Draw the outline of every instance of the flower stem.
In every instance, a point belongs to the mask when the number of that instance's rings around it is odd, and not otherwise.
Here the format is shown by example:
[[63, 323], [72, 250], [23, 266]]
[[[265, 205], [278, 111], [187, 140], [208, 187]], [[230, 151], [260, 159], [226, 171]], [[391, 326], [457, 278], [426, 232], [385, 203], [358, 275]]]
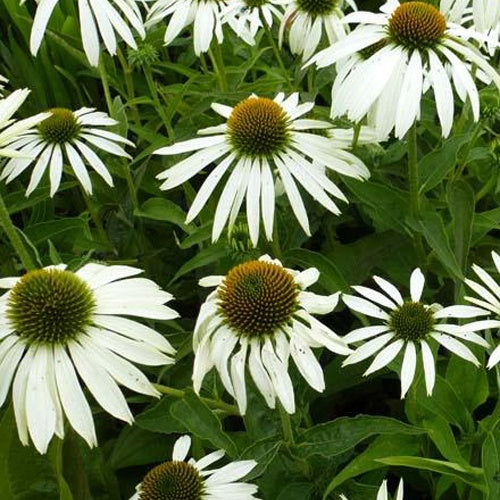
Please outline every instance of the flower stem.
[[115, 252], [115, 250], [109, 239], [102, 222], [99, 212], [96, 208], [92, 199], [82, 190], [82, 194], [84, 198], [86, 205], [92, 220], [93, 221], [102, 244], [110, 251]]
[[276, 60], [287, 81], [288, 86], [291, 91], [292, 89], [291, 83], [288, 77], [288, 72], [285, 66], [283, 61], [278, 47], [272, 35], [270, 27], [267, 22], [264, 15], [261, 7], [259, 7], [259, 13], [260, 19], [262, 23], [267, 37], [274, 54]]
[[134, 120], [137, 126], [140, 127], [141, 125], [140, 117], [137, 106], [136, 104], [129, 104], [135, 97], [135, 92], [134, 83], [132, 75], [133, 72], [120, 48], [117, 48], [117, 55], [121, 65], [125, 79], [125, 83], [127, 90], [127, 95], [128, 105], [130, 106]]
[[110, 116], [112, 116], [113, 110], [113, 104], [110, 91], [108, 76], [107, 74], [103, 57], [101, 56], [99, 60], [98, 69], [103, 89], [108, 110]]
[[[240, 413], [237, 407], [229, 404], [222, 401], [209, 398], [200, 397], [200, 400], [212, 408], [221, 410], [230, 415], [240, 416]], [[160, 384], [152, 384], [160, 393], [172, 396], [178, 398], [183, 398], [185, 395], [185, 391]]]
[[216, 47], [214, 52], [210, 47], [208, 53], [212, 63], [214, 69], [218, 78], [221, 92], [226, 93], [228, 90], [227, 80], [224, 63], [220, 46], [217, 42], [214, 42], [215, 47]]
[[416, 123], [415, 121], [407, 133], [408, 151], [408, 175], [409, 181], [410, 203], [410, 212], [413, 217], [417, 217], [420, 211], [419, 196], [418, 174], [417, 151], [417, 136]]
[[358, 144], [359, 139], [362, 125], [360, 121], [354, 125], [353, 130], [353, 137], [351, 145], [351, 150], [355, 150]]
[[291, 445], [294, 444], [294, 440], [293, 433], [290, 416], [283, 407], [279, 401], [278, 403], [278, 407], [280, 415], [281, 422], [283, 433], [284, 440], [286, 443]]
[[155, 108], [161, 119], [167, 131], [168, 137], [172, 140], [174, 136], [174, 132], [169, 119], [161, 103], [151, 69], [149, 65], [143, 65], [143, 69], [146, 79], [149, 90], [155, 106]]
[[24, 268], [28, 271], [36, 269], [37, 267], [34, 262], [11, 219], [3, 199], [0, 193], [0, 224], [10, 241], [15, 251], [22, 263]]

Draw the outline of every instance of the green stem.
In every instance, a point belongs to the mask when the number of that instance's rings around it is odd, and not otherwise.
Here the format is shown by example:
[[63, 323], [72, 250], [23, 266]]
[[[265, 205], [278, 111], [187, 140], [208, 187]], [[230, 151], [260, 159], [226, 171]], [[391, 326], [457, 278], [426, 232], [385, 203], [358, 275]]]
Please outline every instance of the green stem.
[[104, 60], [102, 55], [99, 60], [98, 69], [102, 84], [106, 102], [109, 114], [112, 116], [113, 109], [113, 105], [110, 90], [108, 76], [106, 70]]
[[280, 415], [281, 422], [284, 440], [287, 444], [292, 445], [294, 444], [294, 440], [293, 433], [290, 416], [283, 407], [279, 401], [278, 404], [278, 408]]
[[174, 132], [169, 119], [165, 112], [160, 100], [150, 66], [148, 65], [143, 65], [143, 69], [146, 79], [148, 87], [156, 109], [164, 125], [167, 130], [168, 137], [173, 140], [174, 137]]
[[139, 205], [137, 194], [137, 191], [132, 175], [129, 165], [126, 161], [122, 161], [122, 167], [127, 184], [130, 193], [132, 204], [134, 209], [138, 209]]
[[407, 133], [408, 151], [408, 173], [410, 197], [410, 212], [413, 217], [418, 217], [420, 209], [419, 196], [418, 174], [417, 151], [417, 136], [416, 123], [415, 121]]
[[354, 125], [353, 130], [353, 137], [351, 145], [351, 150], [353, 150], [357, 147], [360, 135], [361, 129], [362, 126], [360, 122]]
[[24, 268], [28, 271], [36, 269], [37, 267], [34, 262], [11, 219], [3, 199], [0, 193], [0, 224], [10, 241], [15, 251], [22, 263]]
[[259, 7], [259, 13], [260, 19], [262, 23], [267, 37], [274, 54], [276, 60], [287, 81], [288, 86], [291, 91], [292, 87], [288, 74], [289, 74], [285, 66], [283, 61], [278, 47], [272, 35], [271, 30], [263, 14], [262, 7]]
[[[236, 406], [228, 404], [222, 401], [208, 398], [200, 397], [201, 401], [213, 408], [221, 410], [230, 415], [240, 416], [240, 412]], [[164, 394], [178, 398], [183, 398], [185, 395], [185, 391], [160, 384], [152, 384], [160, 393]]]
[[227, 80], [224, 63], [220, 46], [217, 42], [214, 42], [215, 48], [215, 53], [210, 47], [208, 53], [215, 71], [218, 78], [221, 92], [226, 93], [228, 90]]
[[[127, 100], [132, 101], [135, 97], [135, 91], [133, 79], [132, 74], [133, 72], [121, 50], [118, 47], [117, 52], [118, 58], [122, 67], [123, 72], [125, 80], [125, 84], [127, 89]], [[133, 104], [128, 103], [131, 109], [134, 120], [137, 126], [140, 127], [141, 125], [140, 117], [137, 106]]]
[[82, 190], [82, 194], [84, 198], [86, 205], [92, 220], [95, 226], [101, 243], [109, 250], [113, 252], [115, 251], [104, 228], [98, 209], [95, 208], [93, 200]]
[[277, 217], [275, 215], [273, 226], [273, 238], [271, 242], [270, 241], [273, 254], [273, 257], [278, 259], [281, 261], [283, 258], [281, 247], [280, 245], [279, 234]]

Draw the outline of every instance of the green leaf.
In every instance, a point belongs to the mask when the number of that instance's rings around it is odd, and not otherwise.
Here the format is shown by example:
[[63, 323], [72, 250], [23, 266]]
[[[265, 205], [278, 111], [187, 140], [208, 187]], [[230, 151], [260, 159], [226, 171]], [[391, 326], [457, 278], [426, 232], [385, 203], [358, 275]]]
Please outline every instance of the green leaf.
[[150, 198], [138, 209], [133, 212], [135, 216], [159, 221], [170, 222], [180, 227], [185, 231], [189, 233], [188, 227], [185, 223], [186, 215], [182, 209], [176, 204], [169, 200], [162, 198]]
[[461, 269], [464, 270], [466, 266], [472, 234], [472, 227], [474, 215], [474, 192], [470, 186], [464, 181], [459, 180], [449, 184], [447, 194], [450, 213], [452, 217], [456, 259]]
[[257, 466], [245, 477], [245, 481], [248, 481], [263, 474], [269, 465], [274, 459], [282, 444], [279, 436], [272, 436], [274, 437], [262, 439], [254, 443], [243, 451], [238, 460], [243, 460], [252, 459], [257, 461]]
[[500, 421], [497, 422], [493, 429], [488, 432], [482, 448], [482, 464], [488, 488], [486, 499], [491, 500], [498, 500], [500, 497]]
[[416, 435], [425, 433], [424, 429], [409, 425], [392, 418], [360, 415], [355, 417], [342, 417], [332, 421], [314, 426], [301, 434], [297, 440], [297, 450], [303, 458], [318, 454], [327, 457], [331, 457], [346, 452], [362, 441], [377, 434], [403, 434]]
[[[479, 369], [471, 363], [453, 355], [449, 360], [446, 372], [446, 379], [454, 389], [461, 400], [466, 406], [471, 413], [488, 399], [489, 392], [488, 375], [484, 369]], [[480, 348], [482, 352], [477, 353], [479, 361], [484, 360], [484, 350]]]
[[483, 470], [480, 468], [462, 465], [452, 462], [447, 462], [439, 460], [415, 456], [388, 456], [388, 457], [377, 459], [381, 463], [393, 466], [401, 466], [415, 468], [421, 470], [426, 470], [454, 477], [482, 491], [486, 491], [487, 489], [484, 479]]
[[174, 398], [165, 396], [152, 407], [137, 416], [134, 423], [139, 427], [146, 430], [168, 434], [175, 433], [181, 433], [186, 432], [186, 427], [177, 419], [170, 414], [170, 407], [177, 401]]
[[319, 270], [320, 274], [319, 282], [327, 292], [332, 293], [339, 290], [346, 291], [349, 289], [349, 285], [335, 263], [322, 254], [309, 250], [301, 248], [297, 248], [286, 252], [285, 255], [286, 262], [292, 265], [298, 264], [304, 268], [311, 267], [315, 267]]
[[418, 164], [420, 193], [425, 193], [441, 182], [447, 175], [449, 171], [455, 167], [459, 150], [470, 138], [470, 134], [462, 134], [453, 136], [445, 140], [440, 148], [432, 151], [422, 158]]
[[276, 500], [308, 500], [313, 498], [314, 488], [313, 484], [303, 482], [305, 483], [295, 483], [287, 484], [284, 488], [280, 493]]
[[443, 221], [437, 212], [426, 212], [422, 214], [420, 221], [418, 221], [420, 229], [426, 240], [429, 245], [435, 253], [437, 257], [444, 266], [456, 277], [460, 279], [463, 277], [462, 271], [455, 256], [455, 254], [451, 249], [450, 245]]
[[458, 463], [465, 464], [466, 462], [460, 452], [449, 424], [444, 418], [438, 415], [433, 416], [428, 418], [424, 418], [422, 424], [427, 430], [432, 441], [443, 456], [447, 459]]
[[16, 435], [16, 428], [12, 406], [9, 406], [5, 411], [0, 422], [0, 489], [3, 500], [14, 500], [14, 496], [11, 488], [8, 470], [8, 452], [13, 439], [18, 439]]
[[216, 262], [225, 257], [227, 258], [228, 250], [225, 244], [221, 242], [222, 243], [214, 244], [201, 250], [197, 255], [183, 264], [172, 279], [169, 284], [171, 284], [184, 275], [194, 270]]
[[392, 434], [377, 437], [363, 452], [358, 455], [343, 469], [335, 476], [332, 479], [324, 492], [323, 499], [326, 499], [331, 492], [345, 481], [351, 478], [372, 470], [384, 467], [377, 459], [385, 457], [394, 453], [398, 453], [417, 454], [419, 449], [419, 441], [417, 436], [403, 435], [405, 434], [393, 435]]
[[177, 401], [171, 406], [170, 411], [173, 416], [180, 422], [192, 433], [202, 439], [208, 440], [217, 448], [223, 449], [232, 457], [236, 457], [238, 454], [236, 446], [229, 436], [222, 430], [222, 425], [220, 420], [200, 398], [192, 390], [186, 390], [184, 398]]

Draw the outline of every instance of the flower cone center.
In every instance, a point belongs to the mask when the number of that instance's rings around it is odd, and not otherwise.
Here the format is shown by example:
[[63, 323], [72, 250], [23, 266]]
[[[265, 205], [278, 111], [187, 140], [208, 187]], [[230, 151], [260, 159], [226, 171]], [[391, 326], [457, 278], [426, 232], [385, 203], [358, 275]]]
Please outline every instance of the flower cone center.
[[194, 466], [182, 461], [170, 461], [159, 465], [154, 468], [146, 475], [141, 484], [139, 496], [141, 500], [201, 500], [203, 487], [202, 480], [198, 471]]
[[95, 307], [95, 301], [93, 293], [87, 284], [72, 272], [55, 269], [44, 269], [27, 272], [12, 289], [8, 298], [6, 315], [18, 335], [30, 343], [63, 344], [70, 340], [75, 339], [84, 332], [91, 322], [91, 318]]
[[398, 337], [406, 341], [417, 341], [423, 339], [431, 332], [435, 322], [432, 312], [420, 302], [406, 302], [391, 313], [389, 324]]
[[446, 20], [439, 10], [433, 6], [424, 2], [407, 2], [400, 5], [393, 13], [389, 21], [389, 32], [395, 42], [412, 49], [420, 49], [434, 46], [443, 36], [446, 29]]
[[338, 4], [338, 0], [297, 0], [297, 3], [300, 10], [305, 12], [313, 16], [317, 16], [328, 15], [334, 11]]
[[38, 129], [44, 140], [49, 143], [55, 143], [60, 144], [68, 142], [72, 140], [78, 136], [81, 127], [78, 122], [77, 118], [71, 110], [63, 108], [54, 108], [49, 111], [53, 114], [38, 124]]
[[273, 334], [277, 329], [289, 322], [293, 313], [297, 307], [298, 288], [291, 274], [279, 265], [261, 261], [250, 261], [234, 267], [226, 276], [218, 291], [219, 304], [219, 310], [230, 326], [242, 335], [257, 337]]
[[258, 157], [271, 156], [280, 151], [287, 145], [289, 138], [287, 114], [281, 106], [270, 99], [249, 97], [235, 106], [227, 122], [228, 128], [229, 141], [240, 156], [245, 156], [254, 158]]

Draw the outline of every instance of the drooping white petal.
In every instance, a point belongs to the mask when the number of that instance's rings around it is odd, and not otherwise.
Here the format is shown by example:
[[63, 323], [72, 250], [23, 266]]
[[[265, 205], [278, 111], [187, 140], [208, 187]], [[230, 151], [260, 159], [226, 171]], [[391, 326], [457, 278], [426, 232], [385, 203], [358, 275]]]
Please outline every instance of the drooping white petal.
[[416, 348], [414, 342], [411, 341], [407, 342], [402, 364], [401, 373], [401, 399], [403, 399], [412, 383], [415, 375], [416, 367]]

